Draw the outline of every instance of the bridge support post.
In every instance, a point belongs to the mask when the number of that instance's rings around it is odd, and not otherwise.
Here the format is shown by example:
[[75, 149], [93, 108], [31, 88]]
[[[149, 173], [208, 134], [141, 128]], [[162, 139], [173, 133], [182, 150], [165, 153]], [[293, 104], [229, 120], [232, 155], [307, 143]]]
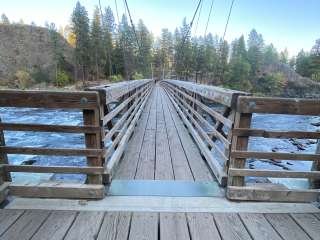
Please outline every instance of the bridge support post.
[[[6, 153], [0, 153], [0, 167], [1, 165], [2, 164], [8, 164], [8, 158]], [[7, 172], [3, 170], [2, 175], [3, 173], [2, 179], [3, 177], [3, 181], [11, 181], [11, 178], [10, 173]], [[5, 146], [5, 139], [3, 130], [0, 130], [0, 146]], [[1, 122], [1, 117], [0, 119], [0, 124]]]
[[[310, 188], [315, 189], [319, 189], [320, 187], [320, 179], [310, 179]], [[313, 162], [311, 171], [320, 171], [320, 159], [317, 161], [315, 161]], [[318, 139], [317, 147], [316, 150], [315, 154], [320, 154], [320, 140]]]

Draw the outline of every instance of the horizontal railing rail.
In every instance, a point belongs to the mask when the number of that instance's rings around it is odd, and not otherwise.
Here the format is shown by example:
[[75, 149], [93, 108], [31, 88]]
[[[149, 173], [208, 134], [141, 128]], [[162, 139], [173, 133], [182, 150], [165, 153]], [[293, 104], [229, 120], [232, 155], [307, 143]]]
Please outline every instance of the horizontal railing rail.
[[[203, 85], [176, 80], [165, 80], [160, 83], [165, 89], [173, 105], [190, 132], [211, 169], [219, 182], [222, 186], [226, 186], [227, 182], [227, 171], [231, 144], [235, 110], [236, 103], [239, 96], [248, 94], [243, 92], [235, 91], [217, 87]], [[216, 104], [218, 107], [214, 108]]]
[[152, 90], [153, 89], [154, 81], [150, 79], [146, 80], [135, 80], [90, 88], [91, 91], [97, 91], [99, 92], [102, 105], [101, 111], [102, 129], [103, 127], [102, 136], [102, 140], [104, 143], [105, 148], [104, 157], [105, 161], [104, 165], [105, 171], [105, 182], [110, 183], [115, 170], [124, 152], [126, 146], [134, 130], [134, 128], [138, 121], [143, 109]]
[[[275, 131], [264, 129], [251, 128], [251, 124], [252, 114], [256, 113], [265, 114], [313, 115], [320, 116], [320, 100], [295, 99], [277, 98], [247, 97], [241, 96], [238, 100], [235, 122], [233, 133], [232, 148], [230, 156], [230, 167], [228, 171], [229, 180], [227, 194], [230, 199], [241, 200], [280, 201], [296, 202], [299, 201], [305, 202], [312, 201], [316, 201], [320, 195], [320, 186], [315, 186], [312, 182], [320, 179], [320, 149], [315, 153], [298, 153], [271, 151], [270, 152], [262, 151], [248, 151], [248, 141], [257, 141], [257, 138], [275, 138], [288, 139], [292, 138], [301, 139], [320, 139], [320, 132], [302, 131], [284, 131], [279, 130]], [[249, 169], [246, 164], [248, 159], [262, 159], [304, 161], [313, 161], [314, 168], [307, 171], [297, 171], [281, 169], [282, 170], [258, 169]], [[245, 177], [285, 178], [299, 178], [309, 179], [311, 184], [309, 189], [293, 189], [280, 184], [264, 183], [248, 184]]]
[[[0, 122], [0, 135], [3, 137], [0, 145], [1, 166], [4, 177], [3, 178], [4, 182], [9, 183], [9, 190], [10, 194], [28, 197], [69, 198], [102, 198], [104, 195], [104, 187], [102, 184], [102, 177], [104, 173], [103, 163], [104, 153], [101, 143], [100, 108], [100, 98], [98, 93], [85, 91], [73, 92], [26, 91], [0, 90], [0, 107], [33, 108], [56, 109], [73, 109], [82, 111], [83, 119], [83, 126], [52, 125], [23, 123]], [[26, 131], [56, 133], [75, 133], [84, 134], [85, 144], [85, 148], [51, 148], [23, 146], [9, 146], [5, 144], [5, 138], [4, 131]], [[87, 158], [87, 166], [82, 167], [74, 166], [52, 166], [49, 159], [49, 166], [21, 165], [9, 164], [7, 154], [59, 156], [82, 156]], [[87, 178], [85, 183], [50, 182], [44, 183], [27, 183], [11, 182], [10, 172], [35, 173], [87, 174]]]

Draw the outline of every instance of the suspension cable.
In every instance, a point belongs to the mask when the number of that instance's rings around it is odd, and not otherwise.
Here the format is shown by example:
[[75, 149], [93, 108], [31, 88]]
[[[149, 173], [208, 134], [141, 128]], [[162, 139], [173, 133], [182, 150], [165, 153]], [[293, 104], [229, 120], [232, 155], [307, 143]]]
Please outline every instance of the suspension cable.
[[140, 45], [138, 39], [134, 24], [131, 16], [130, 10], [128, 5], [127, 0], [124, 0], [125, 4], [129, 17], [132, 29], [133, 29], [133, 31], [137, 45], [139, 49], [140, 52], [141, 50]]
[[212, 0], [211, 3], [211, 4], [208, 17], [206, 24], [204, 35], [205, 38], [207, 34], [207, 32], [208, 27], [210, 20], [211, 16], [214, 2], [216, 1], [214, 0]]

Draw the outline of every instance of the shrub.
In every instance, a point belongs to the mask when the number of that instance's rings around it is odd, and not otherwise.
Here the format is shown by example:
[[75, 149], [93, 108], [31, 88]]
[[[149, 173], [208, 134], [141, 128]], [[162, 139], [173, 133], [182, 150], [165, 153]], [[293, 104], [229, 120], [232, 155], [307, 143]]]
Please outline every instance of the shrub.
[[57, 78], [55, 79], [54, 84], [59, 87], [63, 87], [70, 83], [70, 78], [68, 74], [64, 71], [62, 70], [58, 70], [57, 74]]
[[124, 78], [120, 75], [111, 75], [113, 76], [109, 76], [111, 77], [109, 78], [111, 82], [116, 82], [124, 80], [122, 79]]
[[137, 80], [142, 79], [144, 78], [143, 74], [135, 72], [133, 76], [133, 80]]
[[34, 81], [31, 76], [29, 72], [25, 70], [18, 70], [15, 75], [16, 79], [16, 82], [19, 88], [24, 89], [30, 87], [33, 83], [34, 85]]

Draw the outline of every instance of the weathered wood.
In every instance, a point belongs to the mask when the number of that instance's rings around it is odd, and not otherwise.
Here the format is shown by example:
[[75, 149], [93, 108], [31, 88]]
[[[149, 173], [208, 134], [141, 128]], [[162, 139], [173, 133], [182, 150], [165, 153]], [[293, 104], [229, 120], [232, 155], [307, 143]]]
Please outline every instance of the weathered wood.
[[35, 240], [44, 240], [42, 239], [52, 240], [63, 239], [73, 222], [76, 216], [76, 212], [70, 211], [55, 211], [50, 214], [50, 215], [37, 231], [35, 235], [30, 239]]
[[16, 220], [25, 212], [22, 210], [11, 210], [1, 209], [0, 212], [0, 237], [14, 222], [15, 224]]
[[265, 214], [265, 217], [268, 221], [278, 233], [284, 240], [302, 240], [300, 239], [310, 240], [310, 238], [300, 227], [288, 214]]
[[244, 113], [253, 113], [253, 112], [257, 113], [280, 114], [286, 114], [307, 115], [320, 115], [320, 100], [309, 99], [287, 98], [282, 98], [260, 97], [253, 97], [239, 96], [237, 108], [239, 112]]
[[147, 212], [143, 213], [138, 213], [138, 212], [133, 214], [131, 224], [130, 232], [128, 240], [139, 240], [143, 239], [154, 240], [158, 240], [158, 213]]
[[71, 92], [39, 91], [31, 91], [9, 90], [0, 90], [0, 107], [7, 107], [46, 108], [56, 108], [79, 109], [95, 109], [99, 107], [99, 98], [97, 92]]
[[251, 169], [237, 169], [231, 168], [228, 170], [229, 176], [244, 176], [261, 177], [265, 177], [286, 178], [314, 178], [320, 178], [320, 171], [297, 171], [277, 170], [271, 170]]
[[127, 240], [130, 226], [131, 213], [121, 212], [107, 212], [104, 217], [103, 222], [101, 226], [97, 240], [106, 240], [104, 239], [113, 240]]
[[215, 222], [220, 233], [224, 240], [250, 240], [252, 239], [246, 229], [244, 225], [241, 221], [239, 217], [236, 213], [215, 213], [214, 216]]
[[85, 149], [65, 148], [46, 148], [26, 147], [18, 147], [4, 146], [0, 146], [0, 153], [13, 154], [34, 155], [44, 155], [65, 156], [99, 156], [103, 154], [103, 150], [98, 148], [96, 149]]
[[173, 85], [180, 87], [186, 90], [200, 95], [210, 100], [229, 106], [229, 107], [234, 106], [239, 95], [248, 95], [247, 93], [243, 92], [226, 89], [213, 86], [204, 85], [196, 84], [190, 82], [174, 80], [169, 80], [171, 81], [164, 81], [166, 82]]
[[7, 198], [8, 192], [8, 188], [10, 184], [10, 182], [2, 182], [4, 183], [0, 184], [0, 204], [6, 200]]
[[219, 121], [224, 124], [225, 127], [231, 128], [233, 123], [227, 118], [222, 115], [218, 112], [207, 106], [198, 100], [194, 98], [182, 91], [177, 88], [174, 88], [168, 84], [164, 84], [164, 86], [169, 87], [180, 94], [187, 99], [191, 101], [199, 107], [206, 112], [217, 121]]
[[80, 212], [78, 216], [76, 218], [72, 226], [69, 230], [67, 234], [64, 239], [69, 240], [83, 240], [96, 239], [104, 216], [104, 212], [88, 211], [86, 212]]
[[105, 190], [103, 185], [85, 184], [67, 183], [63, 183], [49, 182], [47, 183], [34, 183], [36, 184], [29, 183], [21, 184], [15, 183], [11, 183], [9, 187], [10, 194], [17, 196], [35, 198], [33, 197], [40, 198], [59, 198], [82, 199], [103, 199]]
[[150, 94], [149, 92], [146, 98], [145, 98], [143, 103], [140, 107], [134, 118], [130, 124], [127, 130], [125, 135], [122, 138], [118, 146], [118, 147], [114, 153], [111, 158], [108, 162], [106, 166], [106, 170], [109, 175], [112, 175], [115, 167], [118, 163], [123, 154], [124, 150], [129, 139], [141, 114], [143, 109]]
[[216, 227], [214, 222], [213, 217], [210, 213], [188, 213], [187, 216], [190, 232], [191, 239], [207, 240], [208, 239], [217, 239], [217, 240], [221, 239], [218, 231]]
[[282, 240], [282, 239], [277, 233], [272, 226], [265, 218], [263, 214], [241, 213], [239, 214], [241, 218], [253, 239], [270, 240]]
[[109, 113], [105, 116], [103, 118], [103, 125], [105, 125], [110, 121], [116, 116], [136, 98], [138, 97], [138, 95], [146, 91], [147, 89], [147, 87], [144, 87], [132, 95], [128, 98], [126, 99], [119, 105]]
[[[169, 240], [167, 239], [174, 240], [186, 240], [190, 239], [186, 218], [184, 213], [160, 213], [160, 239], [158, 240]], [[196, 239], [200, 239], [198, 238], [193, 238]]]
[[275, 201], [282, 202], [310, 202], [317, 201], [320, 195], [320, 190], [292, 190], [283, 188], [275, 189], [270, 187], [260, 188], [256, 183], [255, 186], [245, 186], [240, 187], [236, 186], [228, 186], [227, 191], [227, 195], [228, 199], [232, 200], [255, 201], [263, 201], [270, 202], [268, 201], [277, 202]]
[[45, 220], [46, 220], [50, 213], [49, 211], [39, 210], [27, 210], [4, 234], [1, 237], [2, 240], [29, 240], [35, 233]]
[[[87, 133], [85, 135], [85, 142], [87, 150], [94, 149], [102, 149], [102, 137], [100, 132], [98, 133], [93, 133], [95, 134]], [[96, 109], [94, 110], [83, 110], [83, 119], [84, 125], [87, 125], [100, 126], [100, 113], [101, 112]], [[103, 166], [103, 158], [102, 154], [97, 156], [91, 157], [92, 156], [87, 156], [87, 164], [88, 166], [101, 167]], [[91, 184], [102, 184], [102, 175], [97, 176], [95, 175], [87, 175], [87, 182]]]
[[[286, 160], [297, 160], [312, 161], [316, 161], [320, 158], [320, 154], [307, 154], [293, 153], [273, 152], [265, 152], [245, 151], [232, 151], [231, 154], [231, 158], [237, 158], [241, 159], [252, 158], [265, 159]], [[243, 162], [245, 161], [240, 160]]]
[[178, 113], [179, 113], [180, 117], [182, 120], [186, 125], [197, 144], [201, 152], [205, 157], [207, 161], [208, 164], [219, 182], [223, 187], [224, 185], [225, 187], [227, 178], [225, 173], [220, 165], [216, 161], [212, 159], [212, 155], [208, 148], [207, 148], [198, 134], [194, 129], [190, 122], [188, 121], [180, 109], [170, 95], [167, 92], [167, 95]]
[[291, 214], [291, 215], [293, 218], [308, 235], [313, 239], [319, 239], [320, 237], [319, 235], [320, 231], [320, 220], [315, 217], [314, 215], [310, 214]]
[[29, 124], [9, 123], [1, 123], [0, 121], [0, 130], [17, 131], [24, 131], [45, 132], [51, 132], [72, 133], [96, 133], [100, 131], [100, 127], [96, 126], [75, 126], [59, 125], [55, 125], [35, 124]]
[[65, 173], [75, 174], [73, 173], [80, 174], [103, 174], [104, 172], [104, 168], [102, 167], [87, 167], [57, 166], [45, 166], [25, 165], [4, 165], [5, 170], [9, 172], [18, 172], [39, 173], [60, 173], [67, 174]]
[[[318, 178], [310, 180], [310, 188], [320, 189], [320, 177], [318, 177]], [[319, 173], [320, 169], [320, 158], [319, 158], [313, 162], [311, 170], [314, 171], [318, 171]], [[316, 154], [320, 155], [320, 140], [318, 140], [317, 146], [315, 154]]]
[[[0, 184], [4, 181], [11, 181], [11, 178], [10, 173], [4, 172], [4, 169], [2, 168], [1, 167], [2, 164], [8, 164], [8, 158], [6, 153], [1, 153], [1, 150], [0, 152]], [[4, 133], [2, 129], [0, 129], [0, 147], [5, 146], [5, 138]], [[0, 124], [2, 123], [0, 117]]]
[[258, 137], [271, 138], [290, 138], [309, 139], [316, 139], [320, 138], [320, 132], [314, 132], [294, 131], [272, 131], [260, 129], [240, 128], [236, 128], [232, 130], [234, 136], [243, 136], [241, 137], [248, 136]]

